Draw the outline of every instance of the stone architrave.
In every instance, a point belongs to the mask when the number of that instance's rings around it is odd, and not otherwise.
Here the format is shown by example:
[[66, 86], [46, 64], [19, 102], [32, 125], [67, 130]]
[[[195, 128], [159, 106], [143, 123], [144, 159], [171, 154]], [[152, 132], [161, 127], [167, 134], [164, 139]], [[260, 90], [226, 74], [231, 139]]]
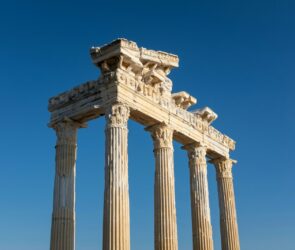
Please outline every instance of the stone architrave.
[[76, 166], [77, 132], [78, 128], [83, 126], [79, 123], [68, 120], [64, 120], [66, 121], [60, 122], [53, 127], [55, 130], [57, 135], [56, 152], [56, 168], [54, 188], [53, 208], [52, 219], [51, 235], [50, 250], [75, 250], [75, 188]]
[[235, 200], [233, 180], [232, 170], [232, 166], [236, 161], [229, 159], [220, 158], [211, 161], [215, 165], [218, 189], [219, 200], [220, 218], [220, 227], [222, 246], [222, 250], [240, 250], [240, 246], [239, 239], [237, 219], [236, 212]]
[[105, 134], [106, 138], [105, 149], [105, 180], [104, 203], [103, 239], [103, 250], [130, 250], [130, 221], [128, 171], [128, 131], [127, 124], [130, 112], [129, 107], [121, 103], [115, 103], [106, 108], [106, 123]]
[[155, 250], [178, 250], [177, 226], [175, 196], [174, 164], [173, 151], [173, 130], [165, 124], [158, 124], [146, 129], [152, 132], [151, 133], [154, 144], [155, 168], [154, 200], [154, 244]]
[[206, 147], [198, 143], [194, 143], [192, 144], [186, 145], [182, 148], [187, 150], [189, 159], [190, 179], [191, 206], [192, 219], [193, 241], [193, 250], [213, 250], [212, 228], [211, 223], [209, 201], [209, 196], [207, 174]]

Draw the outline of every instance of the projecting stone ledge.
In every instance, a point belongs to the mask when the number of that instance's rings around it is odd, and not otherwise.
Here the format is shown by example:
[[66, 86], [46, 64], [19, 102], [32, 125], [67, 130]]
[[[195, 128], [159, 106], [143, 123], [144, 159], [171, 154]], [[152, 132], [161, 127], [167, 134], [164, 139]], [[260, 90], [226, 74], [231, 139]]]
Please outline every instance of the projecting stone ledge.
[[174, 93], [172, 94], [172, 98], [175, 102], [176, 106], [181, 108], [186, 109], [193, 105], [197, 103], [197, 99], [187, 93], [188, 92], [183, 91], [182, 92]]
[[135, 42], [130, 41], [121, 38], [116, 40], [109, 44], [101, 47], [92, 47], [90, 52], [93, 63], [101, 69], [102, 73], [106, 73], [117, 69], [121, 69], [133, 74], [137, 79], [142, 79], [147, 84], [155, 85], [167, 81], [169, 81], [167, 77], [171, 69], [178, 66], [179, 61], [178, 56], [160, 51], [149, 50], [145, 48], [139, 48]]
[[98, 65], [102, 62], [110, 58], [117, 57], [115, 56], [123, 55], [131, 61], [140, 66], [147, 62], [151, 62], [167, 67], [178, 67], [179, 60], [177, 55], [172, 54], [160, 51], [150, 50], [143, 48], [139, 48], [136, 43], [123, 38], [120, 38], [108, 44], [101, 47], [92, 47], [90, 51], [91, 56], [94, 64]]
[[196, 114], [196, 115], [201, 117], [203, 120], [208, 122], [208, 124], [210, 124], [215, 120], [219, 117], [218, 116], [213, 110], [208, 107], [203, 107], [205, 108], [198, 109], [192, 112], [192, 113]]

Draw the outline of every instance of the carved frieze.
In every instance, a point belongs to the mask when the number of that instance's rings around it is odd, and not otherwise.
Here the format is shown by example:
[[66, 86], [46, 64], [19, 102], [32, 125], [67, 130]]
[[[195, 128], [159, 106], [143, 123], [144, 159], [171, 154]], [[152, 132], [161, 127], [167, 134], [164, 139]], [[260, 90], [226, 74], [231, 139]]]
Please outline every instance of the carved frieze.
[[[235, 141], [220, 132], [210, 125], [218, 116], [208, 107], [191, 112], [186, 110], [190, 105], [196, 104], [196, 99], [184, 91], [179, 93], [172, 93], [172, 82], [167, 76], [172, 68], [178, 66], [178, 57], [164, 52], [149, 50], [137, 47], [136, 43], [128, 41], [124, 39], [119, 39], [108, 45], [98, 48], [91, 48], [91, 55], [94, 63], [102, 68], [102, 73], [98, 80], [87, 82], [70, 90], [50, 99], [48, 109], [53, 115], [53, 123], [58, 120], [64, 115], [69, 116], [72, 112], [71, 108], [74, 107], [76, 111], [79, 106], [71, 105], [80, 102], [81, 106], [85, 107], [87, 100], [96, 103], [98, 102], [100, 106], [109, 103], [109, 98], [116, 100], [115, 91], [116, 86], [123, 85], [139, 97], [146, 99], [149, 103], [153, 103], [155, 109], [165, 113], [176, 118], [200, 133], [203, 134], [204, 141], [209, 140], [222, 144], [230, 150], [235, 150]], [[110, 88], [107, 86], [113, 86], [113, 92], [108, 92], [111, 96], [105, 92]]]
[[141, 80], [146, 84], [154, 86], [160, 83], [163, 94], [171, 93], [172, 87], [172, 82], [167, 76], [172, 68], [178, 67], [178, 56], [159, 51], [149, 50], [137, 47], [136, 43], [128, 41], [125, 39], [117, 39], [110, 44], [100, 47], [93, 47], [90, 51], [91, 56], [94, 64], [98, 66], [103, 74], [120, 69], [127, 72], [137, 79]]
[[[172, 114], [174, 114], [180, 117], [196, 129], [203, 133], [207, 135], [211, 138], [228, 147], [233, 151], [235, 147], [235, 142], [227, 136], [219, 132], [218, 130], [211, 126], [208, 125], [212, 122], [212, 117], [208, 115], [209, 122], [206, 120], [204, 115], [203, 118], [199, 112], [193, 113], [186, 110], [177, 106], [177, 104], [172, 99], [172, 97], [168, 99], [162, 96], [160, 88], [153, 88], [152, 86], [144, 84], [144, 82], [134, 78], [122, 70], [118, 70], [116, 73], [117, 79], [119, 82], [124, 84], [128, 86], [133, 89], [133, 91], [146, 97], [153, 100], [155, 103], [168, 110]], [[211, 115], [215, 114], [212, 110]], [[209, 111], [209, 107], [205, 110]]]

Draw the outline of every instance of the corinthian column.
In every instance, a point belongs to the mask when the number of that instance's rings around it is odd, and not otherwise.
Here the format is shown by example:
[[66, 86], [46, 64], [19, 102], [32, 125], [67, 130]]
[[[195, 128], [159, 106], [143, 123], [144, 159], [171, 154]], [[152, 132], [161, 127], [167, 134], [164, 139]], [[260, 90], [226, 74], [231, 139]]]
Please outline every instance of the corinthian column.
[[240, 248], [238, 230], [235, 202], [233, 182], [232, 169], [232, 164], [237, 162], [230, 159], [223, 159], [221, 158], [211, 161], [215, 164], [218, 188], [219, 201], [220, 213], [220, 226], [222, 245], [222, 250], [239, 250]]
[[173, 130], [164, 124], [160, 124], [147, 128], [147, 130], [151, 131], [154, 143], [155, 167], [154, 212], [154, 240], [155, 250], [178, 250], [177, 229], [175, 199], [174, 176], [173, 144]]
[[106, 137], [105, 152], [105, 180], [104, 203], [103, 241], [103, 250], [130, 250], [130, 232], [129, 197], [128, 170], [128, 133], [127, 124], [129, 116], [129, 108], [123, 104], [119, 103], [116, 103], [107, 108], [105, 116], [106, 116], [106, 126], [105, 133]]
[[59, 123], [53, 127], [56, 131], [57, 136], [56, 151], [56, 170], [54, 188], [53, 213], [52, 216], [51, 238], [50, 249], [53, 250], [75, 250], [75, 186], [76, 166], [77, 130], [81, 125], [81, 124], [67, 120]]
[[184, 146], [183, 149], [186, 149], [188, 151], [190, 174], [190, 182], [191, 204], [192, 221], [193, 239], [193, 250], [213, 250], [212, 228], [210, 216], [209, 197], [207, 175], [206, 151], [206, 147], [196, 143]]

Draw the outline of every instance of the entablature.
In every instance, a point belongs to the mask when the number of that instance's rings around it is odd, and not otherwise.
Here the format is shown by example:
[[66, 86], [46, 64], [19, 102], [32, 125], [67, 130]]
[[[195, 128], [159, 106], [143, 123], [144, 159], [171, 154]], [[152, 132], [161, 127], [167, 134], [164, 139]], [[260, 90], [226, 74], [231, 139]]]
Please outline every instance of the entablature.
[[50, 98], [48, 108], [51, 113], [51, 120], [49, 125], [52, 126], [66, 117], [79, 122], [85, 122], [100, 116], [104, 115], [106, 106], [114, 102], [123, 102], [128, 104], [131, 109], [130, 117], [139, 122], [145, 126], [149, 126], [159, 122], [168, 124], [174, 128], [174, 138], [183, 144], [197, 142], [205, 143], [211, 155], [223, 156], [227, 157], [230, 150], [235, 150], [235, 141], [214, 128], [211, 124], [217, 117], [216, 113], [207, 107], [192, 112], [185, 110], [190, 106], [196, 104], [197, 100], [187, 92], [172, 93], [172, 82], [167, 76], [171, 68], [178, 66], [178, 57], [174, 55], [163, 52], [155, 51], [137, 47], [136, 43], [128, 41], [124, 39], [119, 39], [108, 45], [98, 48], [91, 48], [92, 61], [101, 68], [101, 75], [98, 80], [89, 81], [68, 91], [54, 97]]

